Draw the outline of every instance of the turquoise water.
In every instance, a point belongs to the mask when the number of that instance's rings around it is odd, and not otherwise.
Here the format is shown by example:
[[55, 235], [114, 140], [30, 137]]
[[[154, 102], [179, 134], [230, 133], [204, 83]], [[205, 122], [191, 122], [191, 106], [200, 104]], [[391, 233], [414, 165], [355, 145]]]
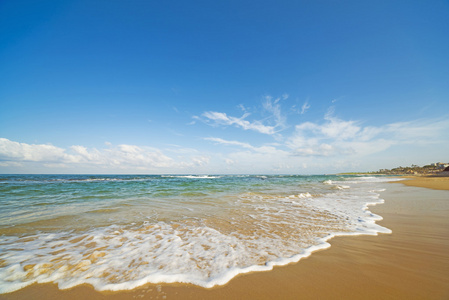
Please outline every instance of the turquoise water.
[[[203, 212], [208, 209], [207, 204], [220, 205], [225, 201], [226, 196], [243, 194], [248, 191], [256, 193], [287, 195], [310, 192], [318, 188], [313, 184], [334, 178], [330, 176], [173, 176], [92, 175], [2, 175], [0, 179], [0, 204], [2, 208], [0, 215], [0, 225], [9, 228], [13, 225], [29, 224], [33, 222], [51, 220], [57, 217], [67, 217], [75, 219], [84, 226], [90, 224], [83, 222], [86, 217], [91, 222], [105, 221], [106, 226], [111, 218], [115, 218], [115, 222], [127, 223], [154, 217], [155, 214], [180, 212], [180, 219], [190, 210], [195, 209]], [[85, 214], [95, 213], [94, 220]], [[321, 186], [316, 192], [323, 192], [325, 186]]]
[[0, 292], [4, 293], [19, 289], [35, 282], [56, 282], [62, 289], [85, 283], [92, 284], [97, 290], [114, 290], [131, 289], [149, 282], [185, 282], [207, 287], [224, 284], [239, 273], [268, 270], [274, 266], [296, 261], [317, 249], [328, 247], [326, 240], [335, 235], [350, 234], [375, 234], [390, 231], [374, 223], [381, 218], [367, 211], [367, 204], [383, 203], [378, 194], [385, 179], [381, 177], [319, 176], [234, 176], [210, 175], [204, 176], [162, 175], [0, 175]]

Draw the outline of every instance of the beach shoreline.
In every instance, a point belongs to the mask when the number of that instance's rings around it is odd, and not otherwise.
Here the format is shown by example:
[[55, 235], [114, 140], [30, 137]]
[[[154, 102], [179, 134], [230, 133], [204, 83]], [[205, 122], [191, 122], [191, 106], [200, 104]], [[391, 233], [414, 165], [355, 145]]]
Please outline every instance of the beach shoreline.
[[[226, 285], [207, 289], [191, 285], [175, 284], [146, 285], [130, 291], [114, 292], [99, 292], [86, 285], [79, 286], [66, 290], [59, 290], [55, 284], [35, 284], [13, 293], [0, 295], [0, 299], [183, 299], [341, 299], [449, 299], [449, 217], [449, 181], [436, 178], [414, 177], [403, 181], [386, 184], [386, 191], [380, 194], [386, 203], [370, 207], [370, 211], [383, 217], [379, 224], [392, 230], [393, 234], [381, 234], [377, 236], [369, 236], [335, 237], [329, 241], [332, 246], [326, 250], [318, 251], [297, 263], [275, 268], [271, 271], [238, 275]], [[422, 188], [425, 183], [430, 189]]]
[[428, 188], [432, 189], [441, 190], [449, 190], [449, 176], [439, 176], [434, 175], [430, 176], [402, 176], [407, 180], [399, 181], [403, 184], [408, 186]]

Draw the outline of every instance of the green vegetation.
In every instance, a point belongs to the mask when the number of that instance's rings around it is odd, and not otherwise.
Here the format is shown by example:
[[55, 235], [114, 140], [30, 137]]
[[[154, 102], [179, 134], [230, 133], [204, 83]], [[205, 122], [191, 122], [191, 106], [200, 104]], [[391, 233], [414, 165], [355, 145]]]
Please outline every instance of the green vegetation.
[[423, 167], [413, 164], [409, 167], [402, 167], [402, 166], [391, 169], [380, 169], [379, 171], [369, 172], [352, 172], [340, 173], [337, 175], [368, 175], [366, 174], [375, 175], [415, 175], [413, 174], [422, 175], [433, 174], [441, 172], [445, 169], [449, 167], [449, 163], [433, 163], [428, 165], [422, 166]]
[[372, 172], [369, 174], [381, 174], [394, 175], [415, 174], [432, 174], [441, 172], [448, 164], [440, 163], [433, 163], [435, 164], [426, 165], [421, 167], [417, 165], [412, 165], [409, 167], [402, 167], [402, 166], [391, 169], [380, 169], [380, 170], [376, 172]]

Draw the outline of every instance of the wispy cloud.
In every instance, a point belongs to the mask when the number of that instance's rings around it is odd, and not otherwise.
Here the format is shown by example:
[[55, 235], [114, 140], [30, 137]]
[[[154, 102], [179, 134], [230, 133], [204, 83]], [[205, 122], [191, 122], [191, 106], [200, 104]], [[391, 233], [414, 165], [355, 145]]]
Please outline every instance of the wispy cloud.
[[367, 155], [383, 151], [395, 145], [435, 143], [443, 135], [445, 130], [449, 130], [449, 121], [445, 120], [429, 120], [425, 121], [419, 120], [387, 124], [382, 126], [361, 126], [359, 122], [342, 120], [327, 113], [322, 123], [318, 123], [306, 122], [296, 125], [294, 134], [288, 140], [286, 144], [292, 151], [293, 155], [308, 156], [362, 155]]
[[[290, 136], [286, 136], [284, 142], [257, 147], [245, 142], [233, 140], [227, 140], [217, 137], [204, 138], [221, 146], [228, 146], [235, 149], [226, 155], [222, 155], [225, 165], [234, 167], [236, 171], [244, 172], [248, 170], [256, 172], [260, 170], [270, 170], [274, 172], [291, 172], [297, 170], [303, 170], [307, 167], [312, 170], [320, 169], [326, 172], [343, 171], [353, 168], [362, 168], [373, 164], [369, 162], [374, 158], [378, 159], [382, 156], [384, 161], [390, 160], [389, 155], [383, 157], [381, 153], [393, 147], [404, 150], [417, 151], [412, 149], [421, 145], [428, 147], [439, 144], [449, 146], [449, 121], [444, 119], [420, 120], [392, 123], [379, 126], [363, 126], [363, 121], [343, 120], [327, 113], [320, 122], [304, 122], [295, 126], [295, 130]], [[421, 160], [432, 162], [432, 155], [420, 155]]]
[[265, 96], [261, 106], [264, 113], [268, 113], [268, 116], [262, 116], [258, 119], [251, 121], [247, 118], [251, 115], [248, 110], [244, 105], [241, 104], [237, 107], [245, 113], [240, 117], [229, 116], [229, 115], [223, 112], [207, 111], [202, 114], [202, 118], [197, 116], [193, 116], [194, 121], [190, 124], [194, 124], [195, 120], [202, 120], [208, 124], [214, 126], [235, 126], [244, 130], [250, 130], [269, 135], [273, 135], [286, 128], [286, 116], [282, 113], [280, 101], [288, 99], [288, 94], [285, 94], [278, 98], [274, 98], [270, 96]]
[[309, 103], [308, 102], [307, 100], [302, 106], [301, 109], [300, 114], [305, 114], [310, 107]]
[[[270, 96], [266, 96], [263, 105], [264, 110], [268, 112], [270, 115], [269, 119], [271, 118], [275, 128], [285, 128], [286, 118], [282, 113], [281, 110], [281, 106], [280, 104], [281, 98], [278, 98], [274, 99]], [[288, 98], [288, 95], [284, 95], [282, 98], [284, 100]]]
[[[228, 157], [231, 161], [241, 163], [246, 160], [253, 161], [247, 154], [251, 153], [256, 156], [263, 162], [273, 160], [288, 164], [288, 159], [295, 157], [320, 157], [324, 159], [329, 158], [335, 161], [336, 157], [352, 159], [356, 157], [360, 158], [384, 151], [392, 147], [401, 145], [434, 143], [439, 137], [444, 136], [444, 130], [449, 130], [449, 121], [442, 119], [438, 120], [434, 119], [392, 123], [379, 126], [364, 126], [362, 120], [345, 120], [335, 116], [336, 105], [330, 106], [321, 121], [307, 121], [294, 125], [294, 132], [281, 130], [287, 128], [287, 117], [282, 113], [281, 102], [289, 98], [285, 95], [277, 98], [265, 95], [262, 105], [263, 112], [268, 113], [268, 117], [254, 121], [247, 120], [251, 114], [246, 113], [240, 118], [232, 117], [220, 112], [207, 112], [202, 115], [214, 126], [223, 125], [233, 125], [246, 130], [253, 130], [275, 137], [280, 143], [275, 145], [256, 147], [248, 143], [234, 140], [227, 140], [217, 137], [211, 137], [205, 139], [220, 145], [240, 147], [241, 149], [234, 153], [234, 157]], [[296, 113], [305, 114], [311, 107], [307, 99]], [[339, 99], [335, 99], [331, 103], [335, 103]], [[276, 153], [276, 158], [271, 154]]]
[[251, 144], [237, 141], [233, 141], [225, 140], [221, 138], [213, 137], [207, 137], [209, 138], [205, 138], [205, 140], [211, 141], [221, 145], [234, 146], [250, 150], [251, 152], [269, 154], [281, 154], [283, 155], [288, 153], [272, 145], [265, 145], [258, 147], [252, 146]]
[[243, 112], [245, 113], [248, 112], [248, 108], [246, 108], [243, 104], [239, 104], [237, 107]]
[[204, 139], [213, 142], [224, 145], [229, 145], [238, 146], [244, 148], [250, 149], [254, 149], [254, 147], [247, 143], [240, 142], [236, 141], [231, 141], [225, 140], [221, 138], [213, 137], [204, 138]]
[[268, 126], [263, 124], [259, 121], [255, 121], [251, 122], [244, 119], [249, 116], [249, 114], [245, 114], [240, 118], [229, 116], [225, 113], [209, 111], [202, 114], [208, 120], [213, 121], [215, 125], [234, 125], [241, 128], [245, 130], [251, 130], [256, 131], [260, 133], [271, 135], [275, 133], [276, 131], [274, 126]]

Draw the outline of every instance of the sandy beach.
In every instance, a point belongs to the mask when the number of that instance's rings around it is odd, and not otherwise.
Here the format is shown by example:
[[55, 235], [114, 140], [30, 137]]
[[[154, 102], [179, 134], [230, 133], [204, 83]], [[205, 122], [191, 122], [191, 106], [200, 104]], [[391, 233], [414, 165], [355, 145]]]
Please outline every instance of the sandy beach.
[[402, 181], [402, 183], [408, 186], [421, 187], [434, 189], [441, 190], [445, 190], [449, 189], [449, 176], [431, 176], [433, 177], [427, 176], [405, 176], [406, 180]]
[[0, 299], [449, 299], [449, 178], [430, 178], [420, 177], [398, 183], [385, 183], [387, 190], [380, 195], [386, 203], [369, 209], [384, 218], [379, 224], [391, 229], [394, 233], [375, 236], [338, 237], [330, 241], [332, 246], [328, 249], [317, 252], [295, 264], [275, 268], [271, 271], [240, 275], [224, 286], [207, 289], [189, 285], [175, 284], [147, 285], [135, 290], [116, 293], [96, 292], [91, 286], [80, 286], [67, 290], [59, 290], [54, 284], [36, 284], [12, 293], [0, 295]]

